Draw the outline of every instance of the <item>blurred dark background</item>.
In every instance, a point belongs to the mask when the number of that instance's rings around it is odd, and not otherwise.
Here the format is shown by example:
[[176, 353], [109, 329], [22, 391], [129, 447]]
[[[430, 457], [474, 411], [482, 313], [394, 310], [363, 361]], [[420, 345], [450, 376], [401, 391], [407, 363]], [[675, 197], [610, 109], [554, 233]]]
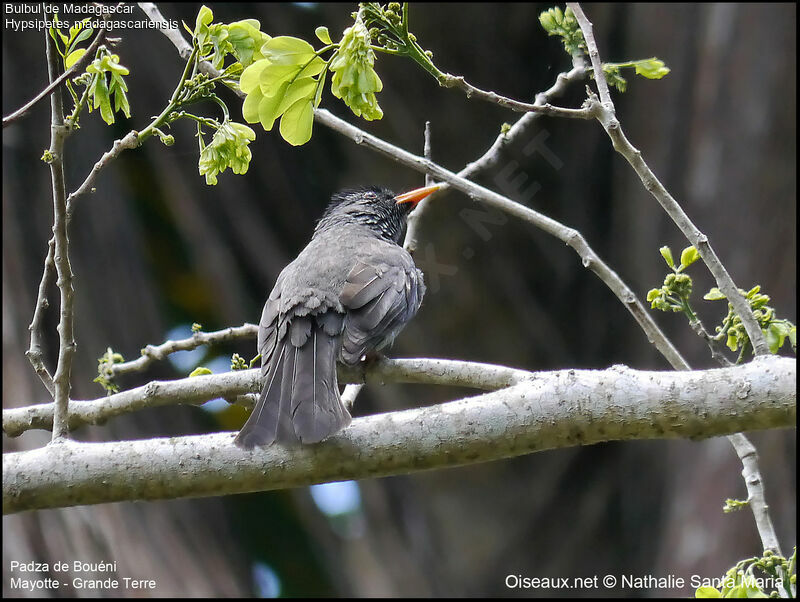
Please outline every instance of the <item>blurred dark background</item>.
[[[37, 595], [292, 596], [689, 595], [694, 590], [508, 590], [505, 576], [568, 577], [614, 574], [718, 577], [739, 560], [760, 553], [760, 544], [750, 511], [722, 514], [724, 499], [747, 497], [739, 462], [729, 443], [723, 438], [704, 441], [641, 441], [545, 452], [501, 462], [334, 486], [195, 500], [114, 504], [27, 513], [3, 518], [4, 595], [25, 595], [9, 588], [9, 560], [118, 562], [116, 576], [157, 580], [156, 591], [36, 591]], [[103, 391], [92, 380], [107, 346], [133, 360], [143, 346], [186, 336], [193, 321], [208, 331], [258, 320], [266, 296], [283, 266], [304, 246], [331, 193], [350, 184], [382, 184], [399, 191], [420, 185], [423, 177], [316, 124], [311, 142], [297, 149], [257, 126], [250, 171], [242, 177], [226, 172], [212, 188], [198, 174], [194, 125], [178, 122], [172, 148], [154, 141], [124, 154], [100, 175], [96, 194], [80, 199], [71, 224], [71, 260], [75, 272], [78, 350], [73, 369], [74, 398], [97, 398]], [[796, 7], [792, 4], [601, 4], [585, 6], [606, 62], [659, 56], [673, 71], [660, 82], [629, 76], [628, 92], [614, 95], [625, 133], [711, 242], [741, 288], [760, 283], [781, 315], [796, 322]], [[420, 313], [398, 339], [390, 355], [459, 358], [540, 370], [607, 367], [618, 362], [638, 369], [670, 369], [619, 302], [564, 244], [512, 218], [475, 229], [461, 211], [475, 206], [460, 193], [447, 192], [430, 204], [417, 257], [430, 287]], [[479, 181], [578, 230], [641, 298], [662, 282], [666, 269], [657, 249], [667, 243], [677, 256], [687, 243], [595, 123], [544, 118]], [[3, 407], [16, 407], [48, 400], [24, 354], [52, 221], [49, 170], [39, 159], [49, 143], [49, 104], [43, 103], [3, 133]], [[528, 101], [571, 65], [558, 40], [546, 36], [537, 21], [546, 4], [412, 4], [412, 30], [443, 71], [462, 75], [479, 87]], [[513, 113], [444, 88], [409, 61], [379, 54], [376, 67], [385, 85], [378, 99], [386, 115], [381, 122], [362, 122], [326, 90], [323, 107], [402, 148], [421, 153], [425, 120], [432, 121], [433, 158], [455, 172], [484, 153]], [[170, 41], [154, 30], [115, 31], [122, 64], [128, 66], [132, 118], [108, 127], [93, 113], [67, 142], [67, 189], [75, 189], [111, 142], [161, 112], [184, 67]], [[131, 439], [239, 429], [244, 411], [174, 407], [148, 410], [75, 433], [82, 440]], [[355, 4], [215, 3], [215, 22], [257, 17], [266, 33], [311, 39], [318, 24], [338, 33], [350, 24]], [[787, 555], [796, 541], [796, 432], [754, 433], [775, 528]], [[19, 107], [46, 84], [43, 32], [5, 32], [2, 41], [3, 115]], [[471, 392], [443, 387], [389, 384], [363, 390], [355, 415], [443, 402]], [[255, 340], [159, 365], [120, 384], [131, 388], [155, 378], [180, 378], [198, 362], [225, 370], [233, 351], [251, 359]], [[657, 314], [655, 318], [695, 368], [714, 367], [707, 350], [678, 315]], [[713, 282], [699, 263], [694, 268], [696, 306], [709, 329], [721, 319], [722, 305], [700, 301]], [[46, 318], [48, 365], [55, 367], [58, 295], [53, 289]], [[161, 4], [165, 17], [193, 24], [200, 3]], [[49, 433], [31, 432], [15, 440], [3, 439], [4, 452], [44, 445]], [[578, 107], [586, 92], [579, 82], [558, 103]], [[534, 139], [549, 150], [531, 153]], [[239, 107], [234, 95], [223, 92], [231, 107]], [[212, 105], [198, 109], [217, 117]]]

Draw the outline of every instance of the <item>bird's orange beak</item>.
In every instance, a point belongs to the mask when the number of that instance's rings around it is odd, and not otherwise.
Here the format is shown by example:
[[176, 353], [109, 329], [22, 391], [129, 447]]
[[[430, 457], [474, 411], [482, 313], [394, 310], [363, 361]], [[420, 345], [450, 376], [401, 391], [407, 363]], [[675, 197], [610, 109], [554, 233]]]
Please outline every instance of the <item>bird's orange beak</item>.
[[440, 188], [440, 185], [433, 185], [416, 189], [396, 196], [395, 200], [397, 204], [410, 203], [415, 206], [422, 200]]

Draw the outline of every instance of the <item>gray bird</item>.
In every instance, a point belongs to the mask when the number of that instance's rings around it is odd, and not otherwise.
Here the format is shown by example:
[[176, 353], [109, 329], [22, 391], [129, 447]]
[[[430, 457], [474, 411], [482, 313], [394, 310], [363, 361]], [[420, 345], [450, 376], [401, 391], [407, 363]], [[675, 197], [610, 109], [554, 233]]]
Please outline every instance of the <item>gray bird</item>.
[[285, 445], [318, 443], [349, 425], [351, 417], [340, 396], [336, 368], [337, 360], [349, 366], [357, 364], [366, 354], [387, 347], [419, 309], [425, 290], [422, 272], [417, 269], [409, 253], [399, 245], [408, 215], [418, 202], [440, 187], [428, 186], [397, 196], [384, 188], [372, 187], [345, 191], [335, 194], [315, 229], [312, 239], [294, 261], [281, 272], [263, 310], [258, 333], [258, 350], [262, 358], [263, 389], [251, 415], [235, 439], [237, 445], [248, 449], [277, 442]]

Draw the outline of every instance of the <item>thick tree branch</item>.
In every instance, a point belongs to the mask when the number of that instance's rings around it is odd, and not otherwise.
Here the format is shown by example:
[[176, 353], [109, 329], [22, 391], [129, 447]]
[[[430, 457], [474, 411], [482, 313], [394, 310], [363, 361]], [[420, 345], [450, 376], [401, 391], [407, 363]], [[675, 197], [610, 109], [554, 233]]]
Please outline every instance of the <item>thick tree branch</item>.
[[762, 358], [740, 367], [695, 372], [638, 372], [620, 366], [603, 371], [568, 370], [542, 375], [499, 391], [444, 404], [356, 419], [343, 433], [319, 445], [288, 449], [276, 445], [247, 452], [233, 445], [233, 433], [109, 443], [70, 443], [3, 455], [3, 512], [10, 513], [26, 510], [129, 500], [219, 495], [302, 486], [323, 482], [386, 476], [506, 458], [543, 450], [615, 440], [673, 438], [703, 438], [749, 430], [793, 426], [796, 418], [795, 361], [784, 358]]

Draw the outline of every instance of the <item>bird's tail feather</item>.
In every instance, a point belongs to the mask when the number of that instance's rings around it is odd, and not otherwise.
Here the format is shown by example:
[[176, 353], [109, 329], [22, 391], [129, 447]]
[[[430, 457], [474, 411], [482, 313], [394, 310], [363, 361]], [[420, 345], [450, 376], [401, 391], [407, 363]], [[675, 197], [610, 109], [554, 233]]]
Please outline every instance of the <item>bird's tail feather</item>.
[[250, 417], [235, 440], [236, 444], [249, 449], [257, 445], [268, 445], [276, 441], [284, 445], [317, 443], [334, 434], [348, 425], [351, 418], [340, 397], [336, 371], [336, 360], [341, 341], [341, 317], [317, 316], [294, 316], [283, 339], [278, 341], [266, 372], [262, 393]]

